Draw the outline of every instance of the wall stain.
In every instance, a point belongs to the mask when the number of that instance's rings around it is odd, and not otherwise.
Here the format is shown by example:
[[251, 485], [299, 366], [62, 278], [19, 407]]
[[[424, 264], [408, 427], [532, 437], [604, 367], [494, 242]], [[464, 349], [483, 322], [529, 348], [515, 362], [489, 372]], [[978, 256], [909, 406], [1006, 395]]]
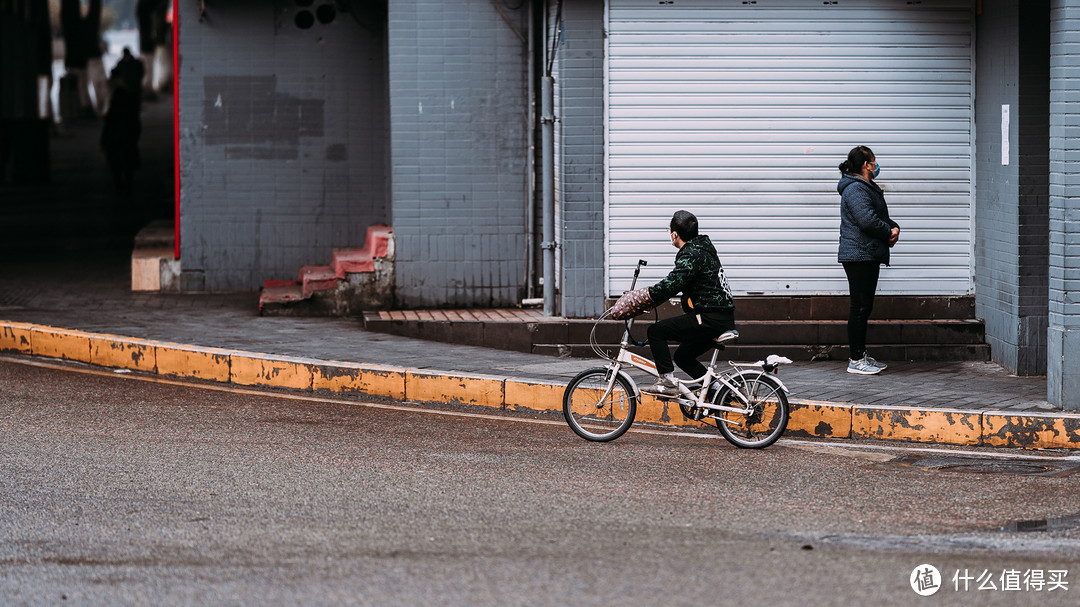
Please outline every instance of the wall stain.
[[[324, 99], [301, 99], [277, 90], [277, 76], [229, 76], [204, 76], [204, 100], [203, 105], [204, 139], [207, 146], [224, 146], [227, 157], [231, 159], [257, 159], [270, 160], [299, 158], [300, 137], [322, 137], [324, 133]], [[334, 161], [345, 153], [336, 151]]]

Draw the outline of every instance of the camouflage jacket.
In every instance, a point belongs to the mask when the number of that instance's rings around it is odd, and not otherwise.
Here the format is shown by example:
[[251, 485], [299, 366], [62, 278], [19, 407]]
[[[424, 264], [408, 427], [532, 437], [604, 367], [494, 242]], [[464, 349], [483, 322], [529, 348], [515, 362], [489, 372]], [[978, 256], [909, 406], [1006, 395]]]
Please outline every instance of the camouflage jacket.
[[648, 289], [654, 302], [659, 303], [682, 292], [681, 302], [684, 313], [698, 313], [734, 310], [733, 299], [715, 248], [707, 235], [699, 235], [685, 244], [676, 255], [674, 269], [661, 281]]

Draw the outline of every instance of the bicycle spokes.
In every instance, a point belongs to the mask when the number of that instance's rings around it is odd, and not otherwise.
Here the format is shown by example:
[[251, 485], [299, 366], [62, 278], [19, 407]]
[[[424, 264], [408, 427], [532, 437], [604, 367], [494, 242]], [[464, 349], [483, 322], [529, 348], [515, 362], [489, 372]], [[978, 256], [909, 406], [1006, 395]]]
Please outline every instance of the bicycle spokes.
[[613, 377], [610, 369], [598, 368], [584, 371], [572, 380], [564, 393], [563, 410], [565, 418], [572, 430], [584, 439], [595, 441], [604, 441], [613, 440], [625, 432], [633, 422], [636, 410], [636, 396], [631, 384], [625, 377], [618, 375]]
[[726, 406], [744, 408], [743, 412], [723, 411], [715, 416], [718, 429], [725, 438], [737, 446], [745, 448], [762, 448], [776, 441], [785, 430], [789, 412], [787, 400], [780, 385], [769, 376], [761, 376], [741, 383], [739, 392], [729, 390], [724, 393], [722, 404]]

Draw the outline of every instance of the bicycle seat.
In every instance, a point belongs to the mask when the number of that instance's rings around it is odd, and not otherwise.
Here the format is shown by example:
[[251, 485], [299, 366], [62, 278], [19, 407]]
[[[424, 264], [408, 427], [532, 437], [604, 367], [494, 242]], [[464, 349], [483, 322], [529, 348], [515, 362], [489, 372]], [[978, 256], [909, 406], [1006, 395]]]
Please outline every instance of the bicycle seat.
[[736, 340], [739, 336], [739, 332], [736, 330], [729, 330], [714, 338], [714, 344], [721, 345], [727, 342]]

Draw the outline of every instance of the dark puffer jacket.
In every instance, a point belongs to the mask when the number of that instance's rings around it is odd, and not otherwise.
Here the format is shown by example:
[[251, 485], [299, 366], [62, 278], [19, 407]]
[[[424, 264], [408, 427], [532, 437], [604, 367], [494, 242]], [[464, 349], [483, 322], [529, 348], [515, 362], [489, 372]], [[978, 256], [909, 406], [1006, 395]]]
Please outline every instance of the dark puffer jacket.
[[682, 308], [685, 313], [700, 313], [725, 311], [734, 309], [733, 299], [715, 248], [708, 235], [700, 235], [686, 242], [676, 255], [674, 268], [665, 278], [648, 289], [653, 302], [659, 303], [682, 292]]
[[838, 181], [837, 190], [841, 197], [841, 217], [838, 262], [852, 262], [875, 261], [888, 265], [890, 260], [888, 240], [893, 227], [899, 228], [898, 224], [890, 219], [883, 191], [874, 183], [865, 181], [860, 177], [845, 175]]

